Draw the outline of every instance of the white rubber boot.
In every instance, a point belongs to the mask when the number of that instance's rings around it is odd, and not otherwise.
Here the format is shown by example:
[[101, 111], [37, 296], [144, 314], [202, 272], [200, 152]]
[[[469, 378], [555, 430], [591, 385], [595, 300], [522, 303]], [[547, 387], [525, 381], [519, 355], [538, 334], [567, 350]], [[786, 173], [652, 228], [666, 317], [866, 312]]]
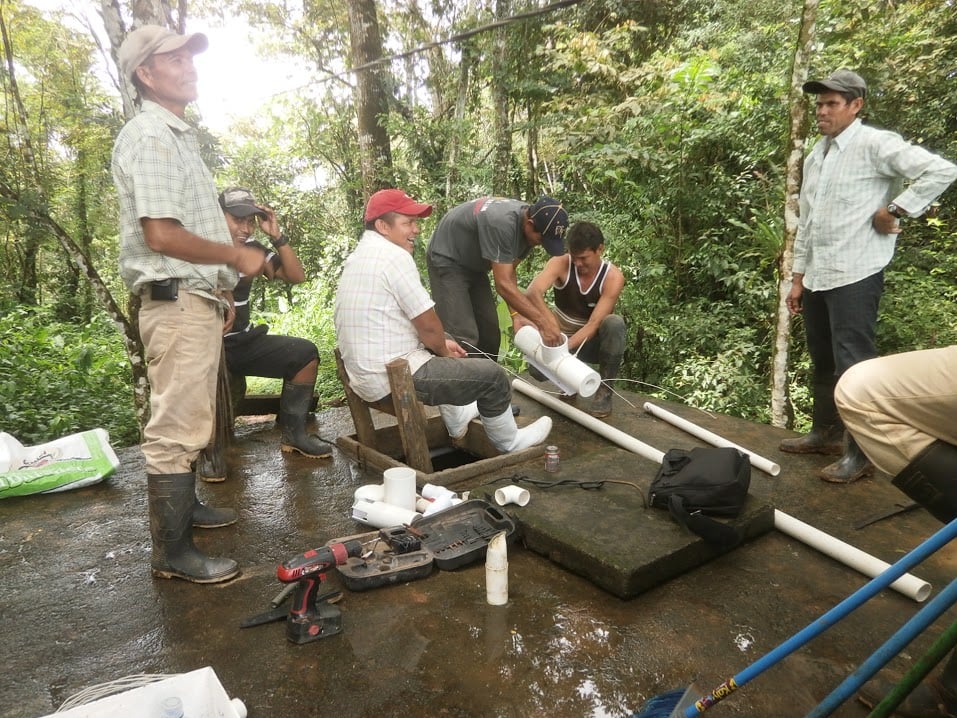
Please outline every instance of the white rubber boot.
[[454, 441], [462, 438], [466, 435], [468, 428], [468, 424], [480, 415], [478, 409], [476, 401], [464, 406], [447, 405], [439, 405], [438, 408], [450, 436]]
[[550, 417], [542, 417], [526, 427], [519, 429], [510, 410], [496, 417], [481, 417], [486, 434], [496, 449], [504, 453], [508, 453], [521, 450], [544, 442], [552, 427], [552, 421]]

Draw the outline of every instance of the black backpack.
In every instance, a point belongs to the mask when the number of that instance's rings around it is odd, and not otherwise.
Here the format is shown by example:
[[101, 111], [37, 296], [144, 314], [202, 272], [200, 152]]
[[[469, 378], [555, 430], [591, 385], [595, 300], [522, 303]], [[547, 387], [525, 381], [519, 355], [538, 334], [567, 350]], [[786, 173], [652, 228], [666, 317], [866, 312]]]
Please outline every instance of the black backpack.
[[735, 517], [739, 515], [747, 499], [750, 482], [750, 462], [748, 456], [734, 447], [700, 447], [690, 450], [672, 449], [667, 452], [649, 490], [649, 504], [654, 507], [666, 508], [678, 522], [707, 541], [723, 548], [730, 548], [741, 542], [741, 535], [734, 527], [714, 520], [707, 516]]

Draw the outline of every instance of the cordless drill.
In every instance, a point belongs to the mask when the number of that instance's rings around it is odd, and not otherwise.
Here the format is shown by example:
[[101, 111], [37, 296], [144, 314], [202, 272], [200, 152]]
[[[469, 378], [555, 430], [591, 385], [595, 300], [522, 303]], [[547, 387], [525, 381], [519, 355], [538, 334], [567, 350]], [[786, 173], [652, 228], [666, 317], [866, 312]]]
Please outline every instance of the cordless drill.
[[337, 634], [342, 630], [340, 609], [324, 600], [317, 601], [318, 590], [328, 570], [344, 563], [351, 557], [361, 556], [363, 548], [361, 542], [356, 539], [309, 550], [280, 564], [277, 569], [278, 580], [283, 583], [297, 582], [292, 607], [287, 618], [287, 638], [293, 643], [302, 644]]

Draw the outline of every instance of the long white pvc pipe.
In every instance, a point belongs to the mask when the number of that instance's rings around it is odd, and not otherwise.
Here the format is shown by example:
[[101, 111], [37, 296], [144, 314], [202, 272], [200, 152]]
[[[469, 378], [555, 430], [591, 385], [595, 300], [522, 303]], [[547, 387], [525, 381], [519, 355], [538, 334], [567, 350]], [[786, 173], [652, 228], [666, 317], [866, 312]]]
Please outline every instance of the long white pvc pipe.
[[[882, 571], [889, 564], [775, 509], [775, 527], [782, 531], [854, 569], [872, 578]], [[513, 388], [586, 427], [623, 448], [659, 464], [663, 461], [664, 453], [574, 407], [570, 406], [542, 391], [521, 379], [514, 379], [512, 383]], [[890, 586], [897, 591], [918, 602], [925, 600], [931, 591], [931, 584], [906, 573]]]
[[622, 447], [654, 462], [660, 464], [664, 456], [664, 452], [658, 450], [588, 414], [544, 392], [521, 379], [514, 379], [511, 384], [514, 389], [532, 398], [559, 413], [571, 419]]
[[[793, 537], [871, 578], [875, 577], [888, 568], [889, 564], [869, 554], [783, 512], [775, 509], [774, 520], [775, 528]], [[925, 601], [931, 593], [932, 585], [908, 573], [892, 583], [890, 587], [919, 603]]]
[[722, 437], [654, 404], [647, 402], [642, 407], [649, 413], [715, 446], [735, 448], [748, 456], [752, 466], [773, 476], [779, 475], [781, 469], [780, 465]]

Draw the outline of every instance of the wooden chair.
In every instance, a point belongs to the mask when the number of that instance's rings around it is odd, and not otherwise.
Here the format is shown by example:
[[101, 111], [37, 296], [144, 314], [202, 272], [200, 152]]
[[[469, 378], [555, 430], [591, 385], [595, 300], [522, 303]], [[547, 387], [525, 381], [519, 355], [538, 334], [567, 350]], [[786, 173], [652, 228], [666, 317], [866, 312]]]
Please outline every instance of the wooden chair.
[[408, 364], [405, 359], [396, 359], [386, 365], [391, 392], [389, 396], [374, 402], [365, 401], [353, 391], [338, 347], [335, 356], [338, 376], [344, 388], [358, 439], [360, 443], [378, 450], [376, 430], [370, 410], [374, 409], [396, 417], [401, 443], [407, 465], [425, 474], [431, 474], [433, 470], [428, 441], [427, 422], [424, 407], [416, 397]]

